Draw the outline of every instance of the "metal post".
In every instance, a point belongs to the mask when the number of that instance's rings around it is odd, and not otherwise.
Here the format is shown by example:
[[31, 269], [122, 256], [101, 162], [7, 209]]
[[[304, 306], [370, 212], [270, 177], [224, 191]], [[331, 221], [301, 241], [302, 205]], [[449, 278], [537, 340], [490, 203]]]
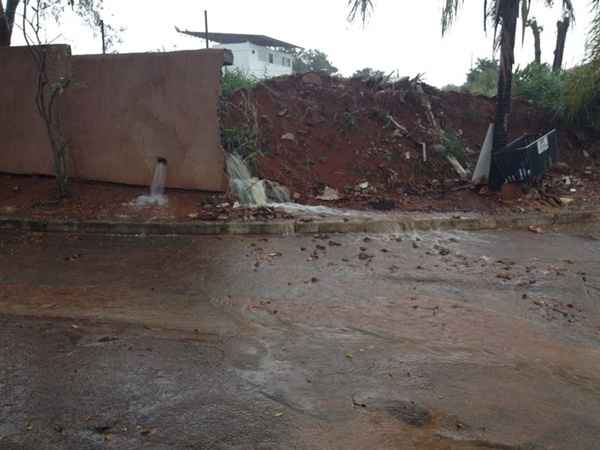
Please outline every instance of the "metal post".
[[208, 14], [207, 10], [204, 11], [205, 25], [205, 31], [206, 47], [208, 50], [209, 46], [209, 40], [208, 21]]
[[106, 45], [105, 32], [104, 21], [102, 20], [100, 20], [101, 35], [102, 41], [102, 53], [105, 54], [106, 54]]

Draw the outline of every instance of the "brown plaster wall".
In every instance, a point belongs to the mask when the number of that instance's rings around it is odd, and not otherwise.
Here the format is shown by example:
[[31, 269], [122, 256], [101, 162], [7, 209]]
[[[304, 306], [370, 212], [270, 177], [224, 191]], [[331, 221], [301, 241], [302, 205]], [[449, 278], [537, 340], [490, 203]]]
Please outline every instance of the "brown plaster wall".
[[[167, 187], [221, 192], [225, 188], [224, 156], [219, 140], [217, 106], [220, 87], [220, 70], [227, 55], [221, 50], [202, 50], [165, 53], [73, 56], [70, 60], [73, 81], [60, 102], [64, 133], [69, 143], [71, 176], [78, 178], [138, 185], [150, 185], [157, 158], [165, 158], [168, 162]], [[52, 174], [51, 153], [42, 123], [35, 110], [32, 91], [34, 76], [27, 49], [10, 49], [0, 50], [0, 100], [4, 104], [0, 110], [0, 132], [7, 137], [0, 150], [0, 172]]]
[[[0, 171], [9, 173], [22, 174], [53, 174], [53, 164], [52, 153], [45, 125], [38, 114], [35, 103], [37, 79], [37, 71], [30, 49], [26, 47], [13, 47], [9, 48], [0, 48]], [[56, 45], [48, 47], [47, 63], [51, 69], [47, 72], [54, 77], [69, 76], [70, 66], [70, 46]]]

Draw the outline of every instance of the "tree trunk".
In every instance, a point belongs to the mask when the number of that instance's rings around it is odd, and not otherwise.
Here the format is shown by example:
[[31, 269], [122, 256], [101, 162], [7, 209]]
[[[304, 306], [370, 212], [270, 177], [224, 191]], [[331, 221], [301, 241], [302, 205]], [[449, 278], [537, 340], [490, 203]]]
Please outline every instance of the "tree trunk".
[[535, 54], [535, 63], [539, 65], [541, 62], [541, 33], [542, 27], [539, 26], [536, 20], [532, 20], [529, 25], [532, 30], [534, 38]]
[[5, 13], [3, 2], [4, 1], [0, 0], [0, 47], [6, 47], [10, 45], [10, 38], [11, 36], [8, 23], [8, 20]]
[[565, 46], [568, 30], [570, 26], [570, 17], [566, 17], [561, 21], [557, 21], [557, 40], [556, 47], [554, 53], [553, 72], [558, 72], [562, 69]]
[[6, 5], [4, 9], [3, 0], [0, 0], [0, 47], [7, 47], [11, 45], [12, 32], [13, 30], [15, 16], [17, 8], [21, 0], [7, 0]]
[[496, 152], [505, 147], [508, 141], [508, 129], [511, 106], [514, 55], [517, 21], [519, 14], [519, 0], [504, 0], [501, 4], [499, 13], [501, 21], [500, 51], [501, 52], [497, 94], [494, 132], [493, 151]]

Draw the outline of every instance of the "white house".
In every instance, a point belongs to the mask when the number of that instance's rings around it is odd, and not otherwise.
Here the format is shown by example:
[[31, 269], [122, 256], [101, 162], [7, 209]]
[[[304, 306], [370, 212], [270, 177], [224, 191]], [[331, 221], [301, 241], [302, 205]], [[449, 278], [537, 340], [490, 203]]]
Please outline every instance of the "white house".
[[222, 48], [230, 50], [233, 54], [233, 64], [225, 70], [239, 70], [246, 74], [260, 79], [292, 74], [294, 58], [288, 51], [301, 48], [300, 47], [262, 35], [235, 34], [229, 33], [210, 33], [176, 30], [181, 33], [208, 40], [217, 43], [211, 48]]

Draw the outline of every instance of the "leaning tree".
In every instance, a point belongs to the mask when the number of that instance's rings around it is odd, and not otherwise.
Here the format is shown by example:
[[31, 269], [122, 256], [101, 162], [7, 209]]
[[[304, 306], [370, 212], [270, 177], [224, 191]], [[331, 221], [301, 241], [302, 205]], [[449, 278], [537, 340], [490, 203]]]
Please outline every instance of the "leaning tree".
[[[491, 22], [494, 29], [494, 42], [495, 48], [499, 49], [500, 57], [499, 73], [497, 90], [493, 148], [495, 152], [506, 146], [508, 139], [508, 129], [511, 106], [513, 70], [515, 55], [515, 46], [517, 35], [517, 24], [520, 15], [522, 22], [522, 32], [524, 36], [532, 5], [532, 0], [483, 0], [484, 31]], [[464, 3], [464, 0], [444, 0], [442, 15], [442, 35], [446, 33], [454, 23]], [[349, 11], [349, 19], [354, 20], [360, 16], [364, 22], [373, 8], [373, 0], [348, 0]], [[562, 0], [563, 8], [572, 14], [573, 10], [572, 0]], [[554, 0], [542, 0], [545, 5], [550, 6], [554, 5]], [[597, 5], [600, 0], [593, 0]]]

